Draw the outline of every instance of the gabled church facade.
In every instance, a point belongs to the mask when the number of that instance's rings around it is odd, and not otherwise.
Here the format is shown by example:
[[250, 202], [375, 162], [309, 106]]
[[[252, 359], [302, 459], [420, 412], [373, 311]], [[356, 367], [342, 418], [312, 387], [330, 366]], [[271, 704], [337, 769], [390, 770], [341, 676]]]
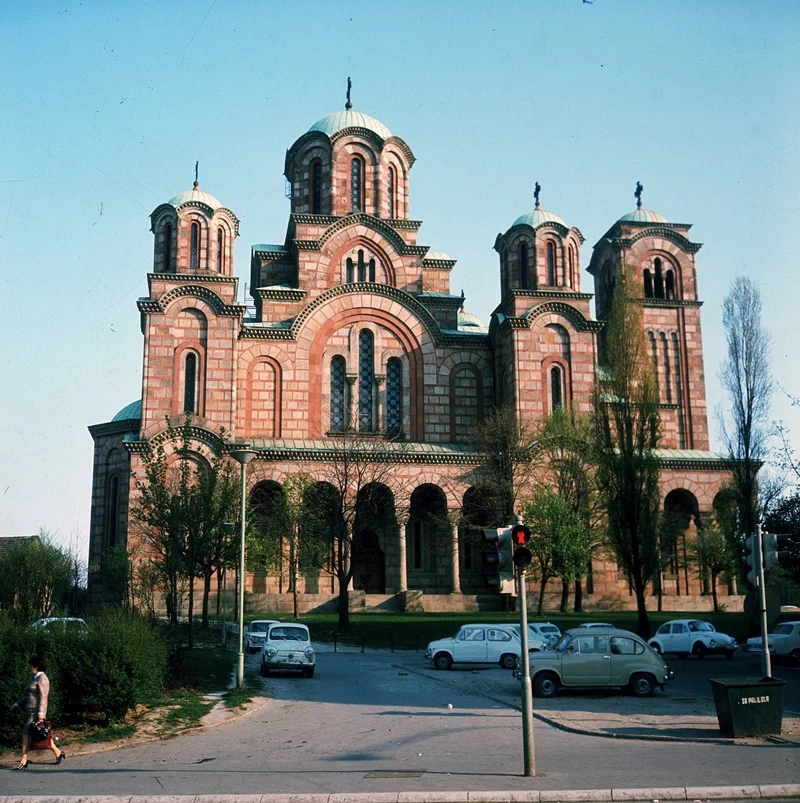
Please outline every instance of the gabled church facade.
[[[599, 321], [590, 316], [591, 294], [582, 291], [581, 231], [539, 205], [520, 217], [493, 243], [498, 258], [499, 302], [488, 326], [466, 311], [464, 296], [451, 293], [456, 260], [417, 241], [422, 223], [410, 215], [410, 175], [416, 159], [408, 144], [375, 118], [352, 109], [348, 107], [319, 120], [287, 150], [285, 165], [291, 208], [284, 242], [251, 247], [249, 284], [253, 307], [239, 304], [233, 242], [240, 232], [237, 215], [196, 184], [157, 207], [150, 216], [154, 245], [148, 296], [138, 301], [144, 339], [142, 395], [108, 422], [89, 427], [95, 444], [90, 551], [93, 590], [102, 593], [102, 556], [107, 547], [123, 544], [135, 555], [139, 544], [128, 509], [143, 442], [162, 436], [168, 418], [191, 412], [197, 440], [209, 442], [225, 433], [232, 442], [247, 444], [259, 454], [248, 467], [248, 491], [256, 508], [291, 473], [302, 471], [323, 481], [335, 438], [348, 428], [402, 445], [379, 511], [361, 541], [353, 583], [355, 604], [436, 610], [486, 607], [479, 545], [462, 512], [475, 506], [476, 495], [468, 480], [476, 458], [469, 441], [476, 425], [494, 406], [509, 405], [522, 422], [533, 424], [564, 404], [589, 412], [603, 333], [619, 266], [642, 286], [643, 324], [659, 377], [664, 437], [660, 453], [664, 507], [684, 513], [689, 531], [709, 515], [730, 466], [709, 451], [696, 258], [700, 245], [689, 241], [689, 225], [674, 223], [641, 207], [615, 221], [594, 247], [589, 265]], [[613, 561], [597, 553], [583, 585], [585, 607], [632, 607], [628, 582]], [[664, 579], [666, 608], [699, 608], [709, 588], [689, 559], [684, 538]], [[247, 578], [252, 606], [277, 610], [291, 602], [283, 567]], [[301, 580], [304, 608], [322, 605], [337, 591], [331, 577], [323, 572]]]

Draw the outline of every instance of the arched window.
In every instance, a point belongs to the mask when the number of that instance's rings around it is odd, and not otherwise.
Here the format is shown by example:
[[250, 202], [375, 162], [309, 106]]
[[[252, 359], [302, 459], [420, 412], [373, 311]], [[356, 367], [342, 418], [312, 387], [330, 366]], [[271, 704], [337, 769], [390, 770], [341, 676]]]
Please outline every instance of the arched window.
[[669, 355], [669, 343], [663, 331], [660, 336], [663, 353], [664, 377], [664, 381], [666, 392], [665, 402], [672, 403], [671, 365]]
[[364, 254], [363, 250], [358, 250], [358, 282], [366, 282], [366, 265], [364, 259]]
[[118, 504], [119, 494], [119, 479], [116, 475], [111, 478], [109, 485], [108, 514], [107, 537], [107, 546], [112, 547], [116, 546], [117, 531], [118, 523], [118, 512], [119, 508]]
[[336, 356], [331, 359], [330, 380], [330, 429], [334, 432], [342, 432], [346, 430], [345, 399], [346, 368], [344, 357]]
[[666, 286], [665, 295], [666, 299], [671, 300], [675, 300], [675, 282], [674, 273], [670, 268], [666, 273]]
[[649, 330], [648, 334], [651, 350], [651, 357], [654, 374], [657, 384], [658, 382], [658, 367], [657, 344], [655, 336], [653, 332]]
[[218, 228], [217, 259], [217, 269], [222, 274], [224, 265], [224, 252], [225, 244], [224, 231], [222, 227]]
[[360, 331], [359, 340], [359, 398], [358, 402], [359, 412], [359, 429], [363, 432], [371, 432], [374, 428], [373, 405], [374, 375], [374, 340], [372, 332], [367, 329]]
[[557, 281], [556, 270], [555, 245], [552, 241], [548, 241], [546, 248], [547, 273], [548, 279], [548, 285], [555, 286]]
[[562, 370], [560, 366], [553, 366], [550, 371], [551, 391], [551, 413], [563, 405], [563, 385]]
[[351, 213], [359, 213], [363, 211], [363, 161], [358, 157], [354, 157], [351, 161]]
[[163, 229], [163, 272], [170, 272], [172, 268], [171, 253], [172, 255], [172, 227], [171, 223], [167, 223]]
[[649, 268], [645, 268], [643, 272], [644, 286], [644, 298], [653, 298], [653, 284], [651, 272]]
[[654, 285], [654, 298], [664, 299], [664, 283], [662, 269], [662, 263], [660, 258], [656, 258], [654, 261], [655, 272]]
[[346, 263], [346, 283], [354, 283], [354, 266], [352, 258], [347, 258]]
[[507, 250], [504, 248], [501, 253], [501, 279], [504, 291], [510, 288], [510, 280], [508, 268], [508, 261]]
[[375, 260], [370, 258], [368, 265], [368, 278], [369, 282], [374, 283], [375, 281]]
[[187, 351], [184, 364], [184, 403], [183, 410], [186, 412], [197, 413], [197, 356], [195, 352], [191, 351]]
[[395, 196], [396, 190], [396, 175], [395, 168], [389, 165], [387, 175], [387, 209], [388, 217], [391, 219], [395, 218], [396, 210]]
[[196, 270], [199, 266], [200, 238], [200, 227], [198, 223], [195, 222], [191, 224], [190, 235], [190, 267]]
[[403, 390], [402, 377], [403, 371], [401, 359], [396, 358], [390, 358], [387, 363], [386, 382], [386, 421], [387, 435], [396, 436], [402, 431], [403, 417]]
[[520, 287], [523, 289], [527, 289], [528, 285], [528, 245], [524, 242], [520, 244], [519, 252], [520, 270]]
[[568, 279], [566, 283], [569, 287], [575, 287], [576, 285], [574, 272], [575, 266], [574, 251], [572, 246], [570, 245], [568, 250], [569, 268], [569, 272]]
[[322, 166], [320, 160], [315, 160], [312, 165], [311, 170], [311, 212], [314, 214], [321, 214], [322, 174]]

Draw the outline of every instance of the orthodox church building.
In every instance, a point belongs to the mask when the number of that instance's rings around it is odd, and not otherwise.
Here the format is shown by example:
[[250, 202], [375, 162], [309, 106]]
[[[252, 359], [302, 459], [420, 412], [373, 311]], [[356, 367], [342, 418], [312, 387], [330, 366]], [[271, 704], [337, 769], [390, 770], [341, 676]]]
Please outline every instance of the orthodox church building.
[[[659, 452], [664, 508], [683, 513], [690, 534], [678, 543], [664, 579], [665, 609], [702, 608], [710, 588], [686, 552], [692, 529], [708, 516], [730, 465], [709, 450], [696, 256], [701, 246], [689, 239], [690, 224], [672, 222], [641, 205], [614, 221], [593, 247], [588, 267], [581, 264], [582, 231], [539, 205], [518, 217], [495, 240], [499, 302], [487, 325], [465, 309], [465, 298], [451, 291], [456, 259], [419, 241], [422, 222], [411, 217], [411, 174], [416, 158], [409, 144], [376, 119], [351, 107], [318, 120], [289, 147], [284, 164], [291, 209], [283, 242], [251, 245], [248, 284], [253, 306], [240, 305], [233, 244], [239, 233], [238, 215], [197, 184], [152, 211], [153, 254], [147, 296], [138, 300], [143, 336], [142, 395], [107, 422], [89, 427], [95, 445], [90, 544], [93, 590], [102, 593], [102, 556], [107, 547], [124, 544], [135, 555], [139, 546], [129, 508], [143, 443], [163, 436], [167, 418], [191, 412], [197, 441], [211, 442], [221, 434], [258, 452], [247, 468], [248, 490], [256, 509], [288, 475], [302, 471], [323, 482], [337, 436], [349, 429], [388, 439], [399, 455], [355, 562], [353, 605], [432, 610], [474, 610], [491, 604], [482, 581], [480, 545], [462, 513], [475, 511], [477, 495], [469, 480], [476, 456], [470, 441], [476, 425], [494, 406], [510, 405], [521, 422], [533, 424], [564, 404], [589, 412], [603, 332], [620, 268], [642, 287], [643, 325], [658, 375], [664, 437]], [[628, 583], [613, 561], [598, 552], [583, 585], [585, 607], [634, 607]], [[286, 575], [282, 567], [246, 578], [251, 607], [275, 610], [291, 604]], [[337, 591], [331, 576], [323, 572], [300, 580], [303, 608], [322, 606]], [[592, 281], [598, 319], [592, 318], [584, 266]], [[720, 596], [736, 591], [725, 584]]]

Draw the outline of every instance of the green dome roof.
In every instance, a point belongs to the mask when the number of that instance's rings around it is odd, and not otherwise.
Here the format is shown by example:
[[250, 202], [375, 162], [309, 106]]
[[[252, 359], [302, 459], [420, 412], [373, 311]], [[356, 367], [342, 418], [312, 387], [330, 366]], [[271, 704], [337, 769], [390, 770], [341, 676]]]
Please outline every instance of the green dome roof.
[[619, 220], [621, 222], [651, 223], [668, 223], [667, 219], [657, 212], [639, 207], [634, 211], [622, 216]]
[[142, 401], [139, 399], [125, 406], [113, 417], [112, 422], [116, 422], [128, 420], [140, 420], [142, 413]]
[[221, 208], [222, 204], [213, 196], [199, 189], [199, 183], [195, 182], [192, 190], [185, 191], [177, 194], [168, 201], [169, 204], [176, 207], [188, 202], [198, 202], [206, 205], [215, 210]]
[[462, 309], [458, 314], [458, 330], [469, 331], [487, 332], [488, 330], [479, 317]]
[[330, 136], [346, 128], [353, 127], [365, 128], [377, 134], [380, 138], [385, 140], [392, 136], [391, 131], [382, 123], [372, 116], [350, 109], [338, 111], [328, 115], [319, 120], [309, 128], [309, 132], [318, 131]]
[[513, 225], [528, 225], [534, 228], [544, 223], [555, 223], [567, 227], [567, 225], [564, 220], [554, 213], [538, 207], [527, 213], [522, 215], [515, 220]]

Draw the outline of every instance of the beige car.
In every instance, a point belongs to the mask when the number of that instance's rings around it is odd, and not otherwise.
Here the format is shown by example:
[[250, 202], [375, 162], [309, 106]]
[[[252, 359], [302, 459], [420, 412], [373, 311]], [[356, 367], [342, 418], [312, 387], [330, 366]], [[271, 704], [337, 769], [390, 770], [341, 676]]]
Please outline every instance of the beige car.
[[[632, 632], [611, 627], [600, 628], [576, 628], [565, 632], [552, 650], [530, 655], [531, 675], [534, 694], [539, 697], [552, 697], [561, 687], [624, 687], [636, 696], [651, 696], [657, 686], [662, 689], [672, 673], [661, 657], [654, 652], [641, 638]], [[520, 677], [519, 666], [514, 675]]]

